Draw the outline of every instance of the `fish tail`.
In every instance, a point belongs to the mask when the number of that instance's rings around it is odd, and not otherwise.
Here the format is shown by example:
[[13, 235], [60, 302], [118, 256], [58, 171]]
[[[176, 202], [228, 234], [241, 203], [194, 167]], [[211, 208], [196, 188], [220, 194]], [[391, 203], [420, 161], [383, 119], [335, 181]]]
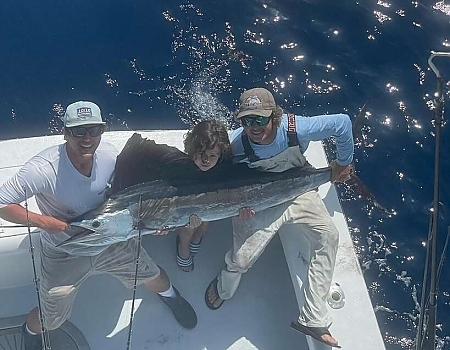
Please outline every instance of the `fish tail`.
[[376, 208], [388, 215], [394, 215], [395, 211], [387, 208], [380, 203], [370, 190], [358, 176], [354, 172], [348, 181], [344, 182], [351, 187], [355, 192], [359, 196], [360, 196], [364, 199], [370, 203]]

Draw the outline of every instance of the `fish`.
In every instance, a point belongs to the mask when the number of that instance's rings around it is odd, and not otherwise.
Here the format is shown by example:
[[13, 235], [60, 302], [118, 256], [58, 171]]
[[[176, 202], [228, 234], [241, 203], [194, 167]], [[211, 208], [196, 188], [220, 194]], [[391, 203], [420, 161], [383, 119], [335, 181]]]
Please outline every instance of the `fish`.
[[315, 168], [309, 165], [301, 168], [295, 168], [282, 172], [264, 172], [249, 168], [246, 164], [219, 164], [207, 172], [201, 172], [187, 155], [173, 147], [157, 144], [152, 140], [143, 139], [140, 135], [135, 133], [128, 141], [117, 160], [111, 194], [103, 204], [70, 222], [70, 228], [67, 232], [71, 237], [61, 243], [60, 246], [71, 244], [94, 246], [103, 246], [127, 240], [139, 234], [152, 234], [159, 230], [172, 230], [186, 225], [192, 215], [196, 215], [203, 221], [214, 221], [237, 216], [241, 208], [248, 207], [258, 212], [291, 200], [326, 183], [331, 180], [331, 167]]
[[[359, 177], [355, 174], [355, 166], [353, 162], [352, 166], [353, 168], [353, 172], [350, 177], [350, 178], [345, 181], [345, 185], [352, 189], [356, 196], [363, 198], [372, 206], [377, 209], [383, 214], [388, 216], [392, 216], [396, 215], [395, 210], [387, 208], [387, 207], [381, 204], [372, 192]], [[362, 137], [362, 125], [363, 125], [369, 100], [367, 100], [359, 110], [359, 112], [354, 119], [352, 129], [352, 133], [355, 140]]]

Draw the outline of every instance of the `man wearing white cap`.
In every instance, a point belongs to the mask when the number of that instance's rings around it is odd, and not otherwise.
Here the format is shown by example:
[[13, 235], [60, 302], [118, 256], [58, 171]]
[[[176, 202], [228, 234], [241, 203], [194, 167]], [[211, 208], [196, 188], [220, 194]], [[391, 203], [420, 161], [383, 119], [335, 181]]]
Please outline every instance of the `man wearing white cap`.
[[[48, 148], [32, 158], [11, 178], [0, 186], [0, 217], [9, 221], [22, 224], [30, 224], [41, 229], [40, 243], [41, 255], [41, 277], [39, 287], [43, 320], [42, 328], [39, 319], [39, 312], [37, 308], [32, 310], [22, 328], [26, 350], [42, 350], [41, 329], [53, 330], [59, 327], [70, 315], [75, 297], [80, 286], [90, 275], [101, 272], [115, 276], [127, 287], [133, 287], [138, 243], [137, 238], [105, 247], [91, 247], [57, 246], [69, 237], [64, 231], [69, 228], [68, 222], [100, 205], [105, 199], [105, 194], [111, 180], [118, 151], [110, 144], [100, 140], [105, 128], [99, 107], [91, 102], [79, 101], [68, 106], [64, 116], [64, 135], [65, 143]], [[190, 305], [171, 284], [164, 270], [155, 264], [142, 247], [141, 247], [137, 283], [143, 283], [148, 290], [159, 293], [162, 301], [168, 305], [178, 322], [185, 328], [194, 328], [197, 322], [196, 314]], [[34, 195], [41, 214], [26, 211], [20, 204]]]
[[[316, 191], [310, 191], [293, 200], [280, 205], [257, 213], [251, 218], [244, 220], [233, 219], [233, 248], [225, 255], [226, 266], [209, 285], [205, 294], [205, 300], [208, 307], [215, 310], [222, 306], [224, 301], [232, 297], [238, 287], [241, 277], [257, 260], [280, 227], [284, 224], [299, 225], [299, 232], [304, 232], [311, 246], [311, 260], [309, 265], [307, 281], [304, 291], [305, 303], [301, 309], [299, 318], [291, 323], [291, 327], [330, 346], [339, 347], [338, 343], [331, 335], [328, 329], [331, 323], [331, 318], [327, 311], [326, 299], [331, 285], [338, 244], [339, 235], [324, 204]], [[231, 134], [233, 154], [238, 161], [247, 163], [251, 167], [266, 171], [280, 172], [293, 167], [310, 166], [303, 155], [310, 141], [318, 141], [332, 136], [336, 137], [337, 153], [337, 160], [332, 163], [332, 182], [345, 180], [350, 174], [354, 148], [351, 121], [347, 115], [341, 114], [306, 117], [287, 114], [277, 105], [271, 92], [263, 88], [254, 88], [244, 92], [239, 99], [239, 107], [234, 116], [243, 126]]]

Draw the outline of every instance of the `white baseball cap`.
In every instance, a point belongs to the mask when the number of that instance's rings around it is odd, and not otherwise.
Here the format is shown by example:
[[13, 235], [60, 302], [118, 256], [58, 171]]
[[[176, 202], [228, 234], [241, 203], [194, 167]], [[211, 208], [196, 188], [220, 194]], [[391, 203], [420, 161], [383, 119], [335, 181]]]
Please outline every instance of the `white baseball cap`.
[[100, 108], [93, 102], [79, 101], [69, 105], [67, 108], [63, 119], [64, 123], [64, 127], [71, 128], [71, 127], [89, 125], [104, 125], [106, 124], [102, 119]]

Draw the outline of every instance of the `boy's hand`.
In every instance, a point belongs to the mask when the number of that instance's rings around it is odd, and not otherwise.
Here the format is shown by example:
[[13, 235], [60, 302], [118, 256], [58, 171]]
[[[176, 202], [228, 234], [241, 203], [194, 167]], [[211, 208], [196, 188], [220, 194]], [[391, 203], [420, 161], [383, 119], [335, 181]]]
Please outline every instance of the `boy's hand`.
[[193, 214], [194, 215], [191, 215], [189, 219], [189, 223], [186, 226], [186, 228], [195, 229], [199, 227], [202, 223], [202, 221], [197, 215]]
[[154, 235], [166, 235], [168, 234], [170, 230], [164, 229], [160, 230], [156, 230], [153, 234]]
[[250, 218], [254, 216], [256, 212], [252, 209], [247, 207], [239, 209], [239, 213], [238, 218], [242, 220], [244, 220]]

